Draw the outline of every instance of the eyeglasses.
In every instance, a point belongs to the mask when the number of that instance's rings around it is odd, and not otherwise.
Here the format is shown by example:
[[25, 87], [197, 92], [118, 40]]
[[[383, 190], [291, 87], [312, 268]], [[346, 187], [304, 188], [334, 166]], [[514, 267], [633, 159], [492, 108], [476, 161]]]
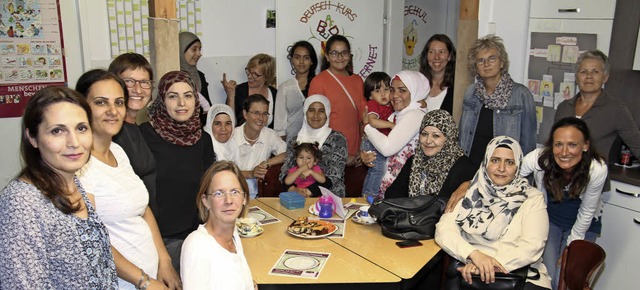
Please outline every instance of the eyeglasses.
[[333, 50], [328, 53], [331, 58], [343, 58], [350, 57], [351, 55], [350, 51], [348, 50], [339, 51]]
[[495, 63], [495, 62], [498, 58], [494, 55], [492, 55], [487, 58], [479, 58], [476, 60], [476, 64], [478, 65], [482, 65], [486, 63]]
[[152, 81], [150, 80], [138, 80], [126, 78], [123, 80], [127, 88], [134, 88], [137, 82], [139, 84], [141, 88], [146, 89], [150, 89], [152, 86]]
[[212, 195], [214, 198], [219, 199], [223, 198], [226, 195], [233, 197], [241, 196], [245, 193], [237, 189], [233, 189], [229, 191], [218, 190], [214, 192], [210, 193], [208, 193], [208, 195]]
[[256, 117], [267, 117], [267, 119], [270, 115], [270, 113], [266, 112], [253, 111], [249, 111], [249, 113], [250, 113]]
[[264, 74], [260, 74], [253, 72], [249, 71], [249, 69], [247, 68], [245, 68], [245, 72], [247, 76], [250, 76], [257, 79], [258, 78], [262, 77], [263, 75]]

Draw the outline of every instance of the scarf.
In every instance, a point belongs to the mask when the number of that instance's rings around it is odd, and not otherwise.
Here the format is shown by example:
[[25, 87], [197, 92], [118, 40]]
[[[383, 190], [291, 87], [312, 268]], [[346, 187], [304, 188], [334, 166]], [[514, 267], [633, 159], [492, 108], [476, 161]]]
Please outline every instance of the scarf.
[[233, 151], [231, 145], [229, 141], [222, 143], [216, 140], [213, 134], [212, 129], [213, 122], [216, 116], [220, 114], [226, 114], [230, 117], [232, 124], [232, 130], [234, 129], [236, 124], [236, 120], [235, 115], [232, 109], [228, 106], [224, 104], [214, 104], [209, 110], [207, 116], [206, 124], [204, 128], [205, 131], [210, 134], [212, 141], [213, 145], [213, 149], [215, 153], [218, 160], [234, 160]]
[[409, 91], [411, 96], [411, 100], [409, 105], [400, 111], [397, 111], [392, 114], [389, 120], [393, 120], [392, 118], [396, 118], [396, 120], [401, 117], [408, 112], [412, 110], [421, 109], [421, 103], [418, 101], [424, 100], [427, 96], [430, 90], [429, 80], [422, 73], [415, 71], [405, 70], [396, 74], [392, 79], [398, 78], [402, 81]]
[[[329, 126], [329, 118], [331, 111], [331, 106], [329, 101], [326, 97], [322, 95], [316, 94], [309, 97], [305, 99], [303, 109], [304, 115], [302, 127], [299, 132], [296, 140], [298, 144], [305, 143], [309, 143], [318, 142], [320, 150], [328, 137], [332, 130]], [[325, 111], [327, 118], [325, 124], [321, 128], [315, 129], [309, 126], [306, 115], [307, 111], [312, 103], [319, 102], [324, 105]]]
[[[200, 113], [200, 103], [195, 90], [195, 86], [189, 74], [182, 71], [172, 71], [165, 74], [160, 80], [158, 88], [158, 96], [150, 106], [149, 111], [151, 118], [151, 123], [155, 131], [163, 139], [172, 144], [180, 146], [192, 146], [199, 140], [202, 134], [201, 125], [199, 117]], [[194, 91], [195, 107], [192, 115], [186, 122], [177, 122], [168, 115], [165, 100], [165, 96], [169, 88], [174, 84], [180, 82], [187, 83]]]
[[460, 157], [464, 155], [462, 148], [458, 145], [458, 129], [451, 116], [447, 111], [441, 110], [435, 110], [426, 114], [423, 119], [420, 128], [420, 133], [426, 126], [432, 126], [438, 128], [442, 133], [446, 139], [444, 144], [440, 151], [433, 156], [429, 157], [425, 155], [422, 147], [418, 145], [415, 151], [411, 168], [409, 182], [409, 196], [413, 197], [420, 195], [438, 195], [448, 175], [449, 171], [453, 165]]
[[[512, 218], [518, 211], [523, 202], [531, 195], [536, 193], [541, 194], [529, 185], [527, 180], [519, 175], [520, 167], [523, 155], [519, 142], [508, 136], [498, 136], [491, 140], [487, 147], [484, 159], [462, 201], [462, 206], [455, 220], [463, 232], [469, 235], [478, 235], [487, 240], [494, 241], [498, 239], [505, 233]], [[509, 184], [502, 186], [496, 186], [489, 177], [486, 169], [493, 152], [500, 145], [506, 145], [513, 151], [516, 167], [515, 177]]]
[[487, 94], [483, 79], [478, 75], [476, 75], [475, 88], [475, 96], [479, 98], [486, 107], [493, 110], [496, 109], [505, 109], [510, 99], [514, 81], [513, 81], [508, 73], [504, 73], [501, 78], [492, 95]]
[[202, 87], [200, 78], [197, 67], [189, 64], [187, 62], [184, 55], [187, 50], [196, 42], [201, 42], [199, 38], [194, 34], [186, 31], [179, 34], [179, 45], [180, 65], [180, 69], [187, 72], [191, 77], [195, 85], [197, 92], [201, 92]]

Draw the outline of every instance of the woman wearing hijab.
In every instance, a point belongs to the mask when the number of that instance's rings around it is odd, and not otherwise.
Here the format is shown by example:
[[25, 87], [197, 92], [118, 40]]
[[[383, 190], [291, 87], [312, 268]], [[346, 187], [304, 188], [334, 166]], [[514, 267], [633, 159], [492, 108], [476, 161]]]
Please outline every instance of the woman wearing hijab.
[[199, 117], [200, 107], [195, 85], [188, 73], [181, 71], [171, 71], [164, 75], [159, 82], [158, 95], [150, 107], [151, 121], [141, 124], [140, 129], [155, 158], [157, 166], [156, 193], [156, 202], [158, 210], [155, 214], [160, 231], [167, 249], [171, 257], [174, 268], [179, 272], [180, 254], [182, 242], [190, 232], [196, 229], [198, 223], [197, 210], [194, 203], [199, 187], [200, 179], [204, 173], [215, 160], [215, 155], [210, 135], [202, 130]]
[[529, 185], [527, 180], [519, 176], [520, 167], [523, 156], [520, 146], [516, 140], [507, 136], [498, 136], [489, 142], [483, 161], [463, 199], [458, 202], [452, 212], [444, 213], [436, 227], [435, 240], [441, 248], [458, 261], [462, 261], [465, 265], [457, 269], [466, 283], [472, 281], [471, 274], [480, 275], [481, 280], [487, 283], [495, 283], [495, 272], [507, 273], [525, 266], [537, 269], [540, 275], [537, 280], [527, 279], [524, 289], [550, 289], [550, 278], [541, 260], [548, 232], [548, 218], [543, 193]]
[[347, 141], [343, 134], [330, 128], [328, 118], [331, 112], [331, 106], [329, 101], [325, 96], [319, 95], [313, 95], [304, 100], [304, 108], [305, 116], [302, 127], [297, 137], [289, 142], [287, 149], [287, 155], [279, 177], [282, 182], [286, 176], [288, 170], [296, 165], [296, 160], [294, 147], [298, 144], [305, 143], [312, 143], [317, 142], [322, 156], [317, 165], [322, 169], [327, 178], [325, 183], [321, 184], [317, 182], [305, 190], [299, 190], [300, 193], [306, 196], [320, 196], [321, 192], [318, 186], [322, 186], [330, 190], [335, 194], [342, 197], [345, 197], [344, 171], [348, 157], [347, 148]]
[[[199, 38], [193, 33], [185, 31], [179, 34], [180, 62], [180, 69], [188, 73], [191, 77], [195, 85], [202, 108], [202, 112], [207, 112], [212, 104], [208, 90], [208, 83], [203, 73], [197, 69], [197, 64], [202, 55], [201, 51], [202, 49], [202, 44]], [[205, 119], [203, 114], [201, 117], [201, 122]]]
[[213, 149], [217, 157], [217, 161], [223, 160], [234, 161], [235, 163], [237, 151], [235, 147], [228, 142], [232, 135], [236, 122], [235, 115], [232, 108], [224, 104], [214, 104], [209, 110], [207, 117], [207, 121], [204, 130], [212, 137]]
[[[366, 125], [364, 129], [368, 139], [373, 145], [382, 155], [387, 157], [387, 167], [378, 193], [382, 195], [393, 182], [406, 162], [408, 158], [414, 154], [420, 129], [420, 124], [425, 114], [419, 102], [426, 97], [430, 89], [428, 79], [418, 71], [400, 71], [392, 79], [390, 91], [392, 95], [391, 101], [395, 111], [388, 119], [396, 124], [388, 135], [385, 135], [375, 128], [370, 125]], [[368, 161], [367, 157], [363, 155], [363, 161]], [[373, 163], [364, 163], [371, 167]]]
[[476, 78], [476, 82], [468, 87], [464, 95], [462, 116], [460, 122], [460, 144], [465, 153], [477, 167], [482, 161], [486, 146], [493, 137], [501, 135], [510, 136], [520, 143], [525, 154], [536, 148], [536, 114], [533, 96], [527, 87], [512, 80], [508, 72], [509, 66], [508, 55], [500, 37], [493, 35], [489, 35], [477, 40], [469, 53], [469, 68]]
[[395, 180], [387, 189], [384, 196], [388, 198], [425, 195], [436, 195], [447, 200], [451, 195], [463, 182], [471, 180], [475, 172], [468, 158], [458, 144], [458, 129], [450, 114], [444, 110], [434, 110], [425, 115], [420, 126], [419, 143], [414, 155], [408, 159]]

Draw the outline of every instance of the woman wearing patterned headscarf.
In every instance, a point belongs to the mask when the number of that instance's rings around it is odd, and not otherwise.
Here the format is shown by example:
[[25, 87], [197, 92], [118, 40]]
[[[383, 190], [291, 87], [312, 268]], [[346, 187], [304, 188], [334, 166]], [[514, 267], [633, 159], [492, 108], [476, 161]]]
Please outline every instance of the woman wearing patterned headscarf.
[[520, 143], [525, 154], [536, 148], [536, 111], [532, 94], [527, 87], [512, 80], [508, 72], [509, 68], [509, 62], [508, 55], [500, 37], [493, 35], [489, 35], [477, 40], [469, 53], [469, 68], [475, 76], [476, 81], [468, 87], [464, 95], [462, 115], [460, 122], [460, 144], [465, 153], [477, 167], [481, 163], [487, 145], [493, 137], [501, 135], [510, 136]]
[[157, 207], [154, 211], [161, 234], [175, 269], [179, 271], [180, 253], [182, 242], [190, 232], [196, 229], [198, 223], [197, 210], [194, 201], [199, 188], [200, 179], [203, 174], [215, 160], [211, 138], [208, 133], [204, 132], [201, 128], [199, 116], [200, 108], [195, 85], [189, 74], [182, 71], [172, 71], [164, 75], [159, 82], [158, 95], [150, 107], [151, 120], [141, 125], [140, 130], [155, 158], [157, 166], [156, 191], [156, 201]]
[[[389, 134], [385, 135], [370, 125], [365, 126], [364, 131], [372, 144], [382, 155], [387, 157], [387, 162], [386, 171], [382, 179], [381, 185], [378, 193], [381, 195], [390, 186], [397, 176], [409, 157], [413, 155], [417, 142], [420, 127], [420, 123], [425, 114], [425, 110], [421, 109], [420, 101], [426, 97], [430, 89], [429, 82], [427, 78], [419, 72], [406, 70], [400, 72], [393, 77], [391, 83], [391, 102], [395, 111], [388, 119], [396, 124]], [[374, 164], [366, 163], [369, 167]], [[364, 161], [369, 158], [363, 156]]]
[[509, 272], [529, 265], [540, 273], [538, 280], [528, 279], [524, 289], [550, 289], [550, 279], [541, 259], [548, 233], [548, 218], [543, 193], [529, 185], [527, 180], [519, 176], [520, 167], [523, 156], [520, 146], [515, 139], [505, 136], [497, 136], [489, 142], [483, 161], [463, 199], [458, 202], [452, 212], [444, 213], [436, 227], [435, 240], [447, 253], [459, 261], [466, 262], [465, 266], [458, 269], [465, 281], [470, 282], [472, 274], [480, 275], [482, 281], [489, 283], [495, 282], [495, 272]]
[[458, 129], [450, 114], [444, 110], [434, 110], [425, 115], [420, 126], [419, 143], [414, 155], [408, 159], [392, 185], [388, 187], [385, 193], [385, 198], [389, 198], [425, 195], [437, 195], [446, 199], [464, 182], [471, 180], [475, 172], [472, 165], [458, 144]]
[[224, 104], [214, 104], [208, 111], [206, 124], [203, 129], [212, 136], [213, 149], [216, 155], [218, 161], [223, 160], [236, 161], [237, 148], [232, 143], [234, 142], [229, 142], [236, 124], [236, 119], [232, 108]]

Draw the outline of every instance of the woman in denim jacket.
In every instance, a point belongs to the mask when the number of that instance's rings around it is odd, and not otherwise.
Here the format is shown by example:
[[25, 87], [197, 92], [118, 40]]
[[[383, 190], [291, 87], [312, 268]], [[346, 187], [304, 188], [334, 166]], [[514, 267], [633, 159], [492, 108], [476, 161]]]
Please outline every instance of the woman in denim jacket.
[[536, 147], [536, 113], [533, 97], [527, 87], [513, 81], [508, 73], [509, 64], [508, 55], [500, 37], [493, 35], [489, 35], [477, 40], [469, 53], [470, 70], [475, 76], [476, 82], [468, 87], [464, 96], [462, 118], [461, 116], [459, 138], [461, 147], [475, 165], [479, 166], [482, 161], [486, 147], [490, 140], [496, 136], [504, 135], [512, 137], [519, 142], [525, 155]]

